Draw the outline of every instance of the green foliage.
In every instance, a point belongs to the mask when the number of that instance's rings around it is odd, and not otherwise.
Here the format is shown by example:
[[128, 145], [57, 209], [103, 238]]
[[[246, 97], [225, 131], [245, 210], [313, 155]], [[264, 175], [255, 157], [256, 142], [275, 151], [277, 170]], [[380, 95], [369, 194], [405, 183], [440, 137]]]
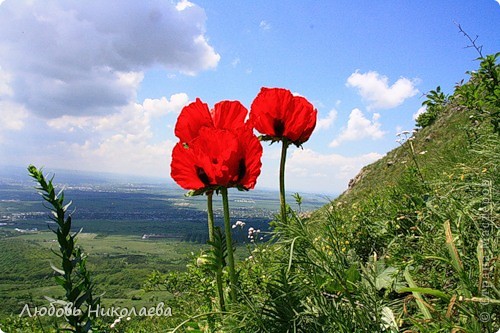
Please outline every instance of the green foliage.
[[420, 127], [424, 128], [433, 124], [438, 117], [439, 117], [443, 110], [449, 102], [449, 96], [444, 94], [441, 90], [441, 86], [437, 86], [436, 90], [432, 90], [426, 94], [427, 99], [421, 105], [426, 107], [426, 111], [418, 116], [416, 120], [416, 125]]
[[500, 53], [493, 54], [478, 58], [480, 62], [479, 70], [467, 72], [470, 76], [470, 80], [467, 83], [457, 87], [456, 91], [461, 104], [466, 108], [471, 111], [471, 121], [476, 121], [481, 122], [485, 120], [489, 120], [495, 133], [500, 134], [500, 65], [498, 62], [500, 55]]
[[[352, 237], [353, 252], [365, 259], [368, 253], [381, 258], [391, 267], [389, 272], [399, 277], [399, 287], [392, 291], [385, 290], [385, 298], [404, 301], [405, 306], [390, 307], [398, 320], [399, 329], [409, 329], [421, 332], [432, 332], [446, 330], [469, 332], [495, 332], [500, 321], [498, 316], [499, 300], [498, 263], [500, 231], [499, 190], [500, 173], [496, 162], [500, 157], [500, 150], [496, 135], [484, 128], [481, 133], [454, 167], [431, 168], [432, 174], [428, 173], [429, 158], [436, 158], [446, 167], [451, 161], [444, 162], [442, 154], [430, 151], [421, 157], [411, 149], [407, 152], [415, 155], [415, 163], [411, 164], [413, 158], [406, 159], [404, 172], [395, 184], [382, 189], [373, 189], [370, 196], [357, 197], [345, 196], [323, 211], [328, 217], [325, 223], [331, 223], [331, 210], [337, 221], [345, 221], [343, 237]], [[417, 160], [425, 176], [421, 177], [415, 165]], [[414, 143], [420, 144], [417, 136]]]

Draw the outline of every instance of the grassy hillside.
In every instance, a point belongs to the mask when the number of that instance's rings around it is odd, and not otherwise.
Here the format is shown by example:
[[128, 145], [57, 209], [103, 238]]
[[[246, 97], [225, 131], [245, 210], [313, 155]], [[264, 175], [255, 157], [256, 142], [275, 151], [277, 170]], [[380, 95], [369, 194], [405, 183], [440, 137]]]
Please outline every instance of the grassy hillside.
[[[444, 111], [441, 117], [432, 125], [423, 129], [418, 129], [416, 133], [410, 128], [414, 153], [413, 154], [407, 140], [399, 147], [389, 152], [381, 159], [365, 167], [361, 171], [352, 181], [347, 191], [340, 196], [336, 201], [358, 202], [390, 186], [396, 186], [406, 171], [410, 168], [416, 167], [413, 159], [414, 154], [416, 159], [421, 172], [427, 182], [432, 182], [443, 180], [448, 177], [447, 173], [463, 164], [470, 164], [472, 158], [478, 158], [471, 155], [472, 142], [467, 131], [468, 125], [468, 114], [466, 110], [450, 104]], [[393, 139], [398, 140], [399, 136]]]
[[[470, 81], [457, 87], [451, 96], [443, 96], [438, 89], [428, 94], [428, 115], [418, 120], [423, 127], [415, 133], [400, 134], [401, 146], [388, 153], [384, 158], [364, 168], [345, 193], [311, 215], [288, 211], [287, 224], [278, 217], [273, 222], [274, 229], [267, 235], [273, 241], [262, 243], [258, 237], [248, 248], [246, 258], [238, 264], [238, 299], [221, 312], [217, 300], [213, 255], [209, 250], [182, 271], [165, 273], [154, 272], [146, 282], [147, 290], [168, 290], [173, 297], [167, 301], [173, 312], [168, 321], [149, 317], [136, 317], [111, 324], [117, 318], [100, 318], [95, 330], [105, 332], [323, 332], [477, 332], [496, 333], [500, 328], [500, 259], [499, 250], [500, 228], [500, 169], [499, 119], [500, 113], [500, 69], [496, 55], [483, 58], [478, 71], [472, 72]], [[35, 320], [27, 319], [21, 323], [5, 322], [1, 328], [30, 324], [28, 331], [40, 331]], [[228, 272], [224, 268], [223, 281], [228, 280]]]
[[[500, 151], [498, 127], [500, 88], [497, 82], [500, 72], [496, 55], [482, 59], [479, 71], [473, 71], [469, 82], [457, 87], [451, 96], [441, 95], [439, 89], [429, 93], [427, 118], [419, 120], [425, 125], [415, 133], [401, 134], [401, 146], [388, 153], [384, 158], [364, 168], [344, 194], [309, 217], [304, 217], [291, 212], [288, 225], [276, 220], [272, 243], [257, 244], [251, 248], [251, 255], [239, 266], [241, 298], [228, 315], [213, 317], [204, 313], [211, 313], [214, 303], [204, 302], [200, 296], [193, 305], [193, 297], [202, 292], [215, 296], [215, 292], [196, 285], [182, 290], [178, 305], [184, 319], [199, 315], [190, 321], [190, 326], [206, 332], [497, 332], [500, 327], [500, 267], [498, 246], [500, 222], [499, 202], [500, 192]], [[173, 288], [172, 277], [165, 277], [163, 285]]]

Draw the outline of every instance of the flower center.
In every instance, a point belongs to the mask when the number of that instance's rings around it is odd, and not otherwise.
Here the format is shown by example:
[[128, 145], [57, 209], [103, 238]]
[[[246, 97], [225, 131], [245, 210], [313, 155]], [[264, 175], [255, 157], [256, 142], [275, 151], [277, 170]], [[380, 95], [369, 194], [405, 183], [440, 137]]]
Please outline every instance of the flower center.
[[239, 162], [238, 173], [238, 181], [242, 180], [244, 177], [246, 173], [246, 168], [245, 159], [242, 158]]
[[283, 121], [279, 119], [275, 119], [273, 125], [273, 126], [275, 133], [276, 137], [282, 137], [284, 130], [284, 125]]
[[206, 185], [210, 185], [210, 181], [207, 174], [206, 173], [203, 168], [196, 166], [195, 165], [197, 175], [200, 180]]

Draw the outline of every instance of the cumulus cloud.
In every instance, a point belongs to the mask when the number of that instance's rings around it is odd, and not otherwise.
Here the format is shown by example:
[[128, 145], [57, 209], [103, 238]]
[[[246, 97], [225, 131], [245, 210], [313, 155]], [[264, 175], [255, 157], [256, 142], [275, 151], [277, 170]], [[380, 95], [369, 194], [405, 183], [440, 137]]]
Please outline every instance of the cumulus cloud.
[[26, 119], [28, 115], [28, 113], [22, 105], [20, 105], [6, 101], [0, 101], [0, 144], [5, 140], [4, 136], [5, 132], [10, 131], [18, 131], [24, 128]]
[[189, 100], [187, 94], [183, 93], [171, 95], [170, 100], [165, 97], [158, 99], [146, 99], [142, 104], [134, 103], [122, 108], [119, 112], [110, 115], [100, 116], [80, 116], [66, 115], [53, 119], [47, 121], [48, 125], [54, 129], [66, 132], [74, 132], [78, 130], [83, 130], [89, 133], [93, 133], [97, 132], [101, 135], [119, 135], [130, 138], [140, 138], [144, 139], [151, 138], [153, 135], [150, 130], [153, 119], [159, 117], [167, 115], [169, 113], [179, 113], [183, 106], [187, 104]]
[[338, 113], [337, 112], [335, 109], [332, 109], [325, 118], [321, 118], [317, 121], [316, 128], [318, 130], [325, 129], [329, 129], [334, 122], [337, 118]]
[[337, 138], [330, 143], [330, 147], [335, 147], [339, 146], [342, 142], [347, 141], [352, 141], [361, 140], [366, 138], [373, 139], [377, 139], [382, 138], [386, 133], [380, 129], [381, 125], [378, 121], [380, 117], [380, 114], [374, 113], [371, 120], [366, 118], [362, 112], [356, 108], [351, 111], [347, 125], [341, 132]]
[[[78, 168], [97, 171], [110, 170], [114, 172], [136, 174], [160, 175], [168, 176], [169, 170], [171, 150], [175, 144], [174, 139], [170, 139], [166, 125], [162, 135], [156, 134], [153, 127], [158, 121], [167, 124], [165, 117], [169, 114], [178, 114], [182, 108], [190, 101], [185, 93], [173, 94], [169, 99], [165, 97], [158, 99], [147, 99], [142, 103], [132, 103], [124, 107], [118, 112], [110, 115], [100, 116], [77, 116], [65, 115], [47, 122], [51, 129], [64, 133], [69, 133], [80, 139], [58, 147], [59, 151], [65, 151], [65, 156], [71, 157], [66, 159], [77, 163]], [[76, 165], [66, 165], [66, 167], [74, 169]], [[94, 161], [100, 161], [97, 166]]]
[[[82, 162], [78, 165], [78, 169], [94, 171], [111, 170], [115, 173], [144, 175], [168, 178], [170, 174], [171, 151], [176, 143], [172, 140], [167, 139], [157, 143], [146, 142], [134, 136], [117, 134], [106, 138], [95, 146], [95, 142], [87, 141], [83, 144], [74, 144], [69, 147], [68, 156]], [[75, 165], [69, 165], [68, 168], [75, 169]], [[98, 165], [94, 161], [99, 161]]]
[[[349, 182], [359, 171], [362, 167], [379, 159], [382, 155], [374, 152], [355, 156], [346, 156], [338, 154], [325, 154], [306, 147], [305, 149], [289, 149], [286, 168], [286, 183], [288, 191], [302, 191], [329, 194], [339, 194], [347, 188]], [[274, 189], [278, 188], [279, 162], [281, 153], [281, 149], [279, 145], [272, 145], [268, 146], [264, 146], [264, 150], [262, 160], [263, 165], [261, 174], [258, 180], [257, 186]]]
[[0, 99], [24, 104], [27, 109], [45, 118], [56, 118], [66, 115], [101, 115], [115, 112], [134, 101], [137, 88], [143, 77], [143, 71], [155, 65], [193, 75], [200, 71], [217, 67], [220, 57], [208, 42], [204, 29], [206, 17], [203, 9], [185, 0], [176, 4], [169, 1], [153, 0], [137, 1], [133, 0], [79, 1], [5, 0], [0, 7], [0, 78], [10, 78], [0, 85]]
[[329, 193], [339, 193], [345, 190], [349, 182], [359, 171], [364, 166], [379, 159], [383, 156], [375, 152], [352, 157], [348, 157], [337, 154], [322, 154], [310, 149], [298, 149], [293, 151], [287, 162], [288, 186], [295, 188], [307, 189], [311, 184], [315, 184], [311, 191]]
[[374, 71], [370, 71], [366, 73], [360, 73], [358, 70], [347, 79], [347, 86], [357, 88], [359, 93], [368, 103], [368, 109], [387, 109], [394, 108], [402, 104], [407, 99], [416, 95], [419, 91], [415, 87], [419, 80], [414, 79], [412, 80], [402, 77], [389, 87], [389, 78]]
[[180, 11], [185, 10], [183, 9], [189, 8], [194, 6], [194, 4], [186, 0], [182, 0], [176, 4], [176, 9]]

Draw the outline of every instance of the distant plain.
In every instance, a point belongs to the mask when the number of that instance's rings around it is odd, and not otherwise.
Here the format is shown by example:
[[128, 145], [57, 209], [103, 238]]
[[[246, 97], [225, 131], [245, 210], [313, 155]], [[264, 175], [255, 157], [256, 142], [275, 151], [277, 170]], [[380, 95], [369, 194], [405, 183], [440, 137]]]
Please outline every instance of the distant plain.
[[[202, 197], [186, 197], [184, 191], [173, 184], [151, 179], [135, 179], [118, 176], [56, 170], [54, 181], [64, 192], [66, 202], [73, 201], [70, 210], [73, 218], [74, 231], [83, 230], [78, 237], [78, 243], [88, 255], [88, 267], [92, 271], [98, 290], [103, 293], [104, 304], [119, 306], [144, 306], [153, 305], [160, 301], [167, 302], [171, 295], [166, 291], [145, 292], [142, 287], [148, 276], [155, 270], [162, 272], [185, 269], [187, 263], [203, 250], [207, 239], [206, 222], [206, 200]], [[50, 221], [49, 214], [28, 175], [21, 168], [3, 168], [0, 172], [0, 304], [0, 315], [19, 314], [25, 304], [48, 305], [44, 297], [62, 298], [62, 289], [55, 284], [50, 263], [58, 265], [58, 258], [51, 250], [58, 252], [57, 242], [50, 229], [57, 226]], [[278, 192], [266, 191], [239, 192], [235, 190], [230, 192], [230, 205], [234, 219], [233, 224], [238, 220], [245, 221], [246, 227], [242, 230], [234, 229], [235, 239], [238, 243], [237, 257], [241, 259], [249, 255], [244, 244], [248, 242], [246, 230], [250, 227], [261, 230], [265, 241], [265, 233], [279, 205]], [[329, 199], [321, 195], [305, 194], [301, 211], [311, 211], [325, 204]], [[216, 223], [222, 226], [222, 209], [217, 196], [214, 201]], [[297, 208], [292, 198], [288, 201]]]

